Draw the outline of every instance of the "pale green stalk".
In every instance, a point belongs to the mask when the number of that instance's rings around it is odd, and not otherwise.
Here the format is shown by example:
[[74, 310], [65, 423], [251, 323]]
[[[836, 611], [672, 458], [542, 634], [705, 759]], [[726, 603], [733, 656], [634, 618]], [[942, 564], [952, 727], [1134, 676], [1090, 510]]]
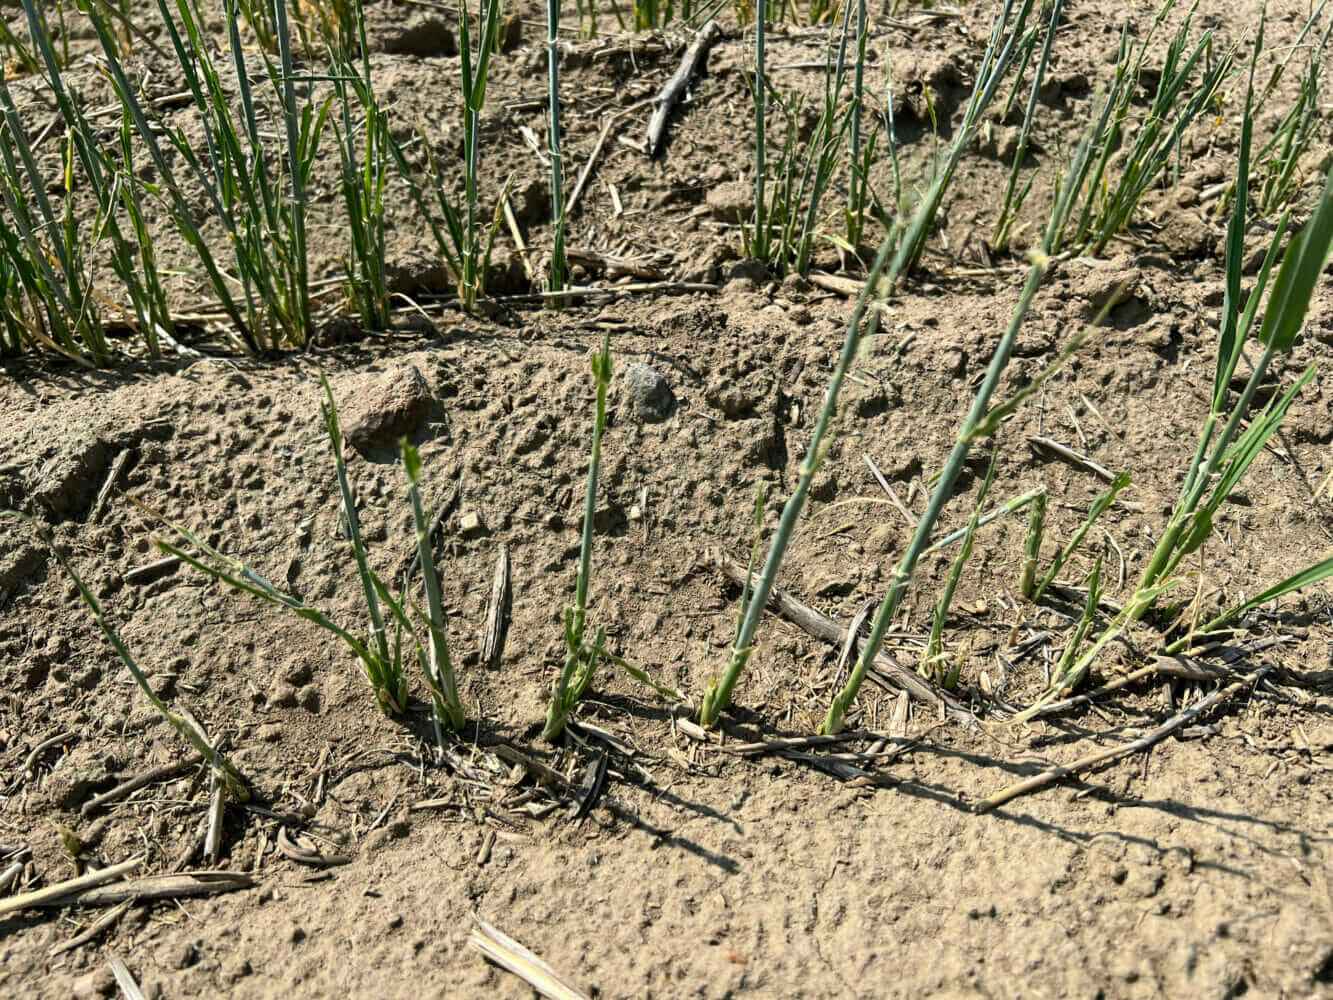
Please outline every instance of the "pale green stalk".
[[195, 750], [209, 762], [235, 801], [247, 802], [251, 796], [245, 779], [225, 754], [215, 748], [186, 716], [172, 711], [157, 694], [125, 643], [106, 617], [96, 597], [83, 581], [66, 557], [56, 546], [39, 522], [23, 514], [13, 511], [0, 511], [0, 519], [17, 520], [34, 528], [68, 575], [102, 631], [145, 696], [176, 732]]
[[[850, 318], [840, 356], [829, 383], [792, 495], [787, 501], [745, 615], [730, 652], [728, 665], [721, 679], [712, 680], [700, 708], [700, 723], [706, 727], [714, 725], [721, 712], [730, 706], [733, 692], [752, 652], [754, 636], [776, 582], [776, 578], [815, 475], [825, 455], [825, 437], [835, 424], [841, 387], [857, 356], [864, 338], [872, 334], [878, 319], [877, 313], [865, 320], [871, 302], [880, 295], [880, 280], [887, 266], [887, 282], [891, 287], [905, 271], [911, 257], [911, 248], [926, 237], [944, 189], [938, 183], [934, 196], [923, 200], [905, 238], [895, 246], [896, 233], [890, 233], [883, 241]], [[1002, 48], [1000, 43], [1013, 3], [1008, 0], [997, 23], [969, 106], [976, 118], [985, 111], [1013, 54], [1013, 39]], [[962, 147], [972, 140], [973, 132], [964, 127], [955, 138], [955, 153], [961, 158]], [[1018, 36], [1032, 0], [1025, 0], [1013, 31]], [[922, 546], [930, 538], [927, 530]]]
[[1111, 505], [1120, 491], [1131, 483], [1129, 472], [1121, 472], [1113, 481], [1109, 490], [1096, 498], [1090, 508], [1088, 515], [1066, 545], [1057, 555], [1041, 580], [1031, 592], [1024, 590], [1024, 597], [1029, 596], [1033, 602], [1039, 602], [1047, 589], [1051, 586], [1060, 570], [1077, 549], [1094, 523]]
[[1022, 597], [1030, 599], [1035, 589], [1036, 574], [1044, 532], [1048, 501], [1045, 489], [1033, 501], [1030, 513], [1024, 548], [1024, 558], [1020, 574], [1019, 590]]
[[[436, 728], [444, 721], [454, 730], [462, 729], [466, 717], [458, 694], [456, 680], [446, 634], [446, 623], [441, 590], [430, 532], [430, 525], [421, 501], [419, 489], [420, 458], [415, 448], [404, 440], [401, 447], [402, 457], [409, 486], [409, 494], [424, 589], [427, 601], [430, 652], [425, 671], [433, 697]], [[407, 596], [404, 592], [403, 603]]]
[[592, 645], [584, 643], [587, 609], [587, 599], [591, 574], [591, 561], [602, 435], [605, 427], [607, 394], [611, 377], [610, 330], [605, 333], [601, 352], [593, 357], [592, 367], [596, 388], [595, 414], [585, 495], [585, 505], [579, 567], [574, 604], [565, 606], [566, 658], [555, 683], [542, 737], [550, 742], [558, 738], [572, 709], [591, 681], [601, 649], [605, 646], [605, 629], [599, 627]]
[[936, 683], [945, 684], [947, 677], [941, 663], [943, 651], [943, 632], [949, 609], [963, 570], [972, 553], [976, 534], [980, 521], [982, 508], [993, 479], [998, 451], [993, 451], [986, 475], [978, 494], [974, 507], [966, 527], [961, 547], [952, 565], [940, 598], [935, 607], [931, 629], [918, 672], [927, 677], [933, 677]]

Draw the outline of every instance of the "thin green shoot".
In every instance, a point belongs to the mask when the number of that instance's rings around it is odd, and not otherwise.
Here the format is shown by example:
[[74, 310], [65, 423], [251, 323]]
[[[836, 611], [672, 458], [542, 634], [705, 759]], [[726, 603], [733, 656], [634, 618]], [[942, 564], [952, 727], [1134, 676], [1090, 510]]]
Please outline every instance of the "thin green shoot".
[[[869, 308], [881, 293], [881, 276], [891, 288], [905, 271], [913, 242], [928, 231], [939, 203], [938, 197], [925, 199], [902, 241], [892, 232], [883, 240], [847, 324], [845, 337], [793, 490], [784, 508], [763, 564], [763, 568], [730, 651], [727, 667], [721, 678], [712, 680], [700, 706], [700, 725], [713, 727], [722, 711], [729, 707], [736, 684], [746, 668], [756, 633], [815, 476], [826, 455], [828, 437], [837, 420], [839, 392], [866, 339], [877, 329], [879, 311]], [[1003, 72], [1012, 58], [1012, 47], [1004, 31], [1013, 7], [1009, 1], [1000, 15], [983, 60], [984, 71], [978, 77], [970, 105], [979, 116], [990, 103]], [[1024, 2], [1012, 32], [1017, 35], [1032, 3]], [[1035, 291], [1036, 278], [1032, 279], [1024, 304]], [[928, 530], [920, 547], [924, 549], [929, 536]]]
[[74, 150], [68, 140], [63, 151], [62, 203], [55, 207], [47, 194], [47, 183], [40, 170], [3, 75], [0, 69], [0, 196], [7, 211], [0, 213], [0, 246], [11, 270], [9, 281], [21, 289], [33, 312], [22, 326], [29, 340], [88, 367], [107, 364], [111, 359], [103, 324], [84, 259], [84, 247], [94, 241], [80, 224], [74, 208], [73, 186]]
[[[379, 104], [373, 86], [363, 18], [357, 16], [361, 59], [359, 68], [342, 48], [328, 48], [335, 90], [341, 112], [341, 128], [335, 123], [341, 169], [341, 187], [347, 211], [351, 258], [344, 262], [350, 293], [364, 329], [381, 331], [389, 326], [389, 307], [385, 261], [384, 194], [388, 178], [390, 132], [388, 116]], [[353, 107], [360, 113], [362, 140], [358, 145]]]
[[1320, 84], [1323, 61], [1322, 56], [1333, 28], [1332, 18], [1309, 56], [1306, 70], [1301, 80], [1295, 102], [1255, 158], [1260, 182], [1255, 198], [1257, 208], [1262, 214], [1269, 215], [1289, 203], [1301, 184], [1300, 165], [1328, 118], [1320, 101]]
[[566, 653], [562, 668], [555, 681], [543, 733], [544, 740], [553, 741], [560, 736], [570, 713], [590, 683], [605, 643], [605, 628], [598, 627], [594, 643], [585, 642], [588, 592], [591, 580], [591, 561], [602, 437], [605, 428], [607, 395], [612, 373], [609, 330], [606, 330], [600, 352], [593, 355], [591, 366], [595, 387], [595, 411], [585, 495], [584, 519], [574, 602], [564, 608], [564, 626]]
[[[1101, 103], [1100, 112], [1057, 185], [1057, 202], [1068, 206], [1056, 222], [1057, 237], [1049, 252], [1056, 253], [1067, 247], [1098, 255], [1116, 235], [1130, 223], [1144, 195], [1160, 177], [1172, 155], [1180, 149], [1185, 131], [1216, 101], [1220, 88], [1231, 72], [1234, 49], [1229, 49], [1217, 60], [1209, 62], [1214, 36], [1213, 29], [1206, 30], [1192, 46], [1189, 39], [1194, 9], [1184, 18], [1167, 49], [1156, 90], [1145, 114], [1132, 130], [1133, 140], [1121, 149], [1128, 127], [1127, 120], [1142, 77], [1144, 62], [1158, 30], [1175, 5], [1175, 0], [1167, 0], [1139, 45], [1132, 44], [1127, 29], [1122, 29], [1114, 78]], [[1060, 197], [1069, 186], [1075, 188], [1080, 206], [1075, 217], [1076, 202]], [[1197, 82], [1188, 90], [1199, 66], [1203, 66]]]
[[1098, 556], [1088, 580], [1088, 590], [1083, 611], [1072, 635], [1067, 642], [1052, 680], [1052, 687], [1064, 690], [1070, 681], [1076, 657], [1093, 623], [1102, 592], [1100, 581], [1103, 562], [1102, 557]]
[[251, 798], [248, 783], [225, 753], [217, 749], [185, 714], [174, 712], [155, 691], [127, 646], [105, 615], [97, 598], [87, 586], [41, 524], [29, 516], [10, 510], [0, 511], [0, 519], [20, 521], [34, 529], [62, 566], [108, 641], [114, 649], [144, 695], [170, 725], [189, 745], [209, 762], [235, 801], [246, 802]]
[[[869, 636], [862, 645], [861, 653], [844, 690], [834, 697], [821, 730], [830, 735], [839, 732], [871, 664], [878, 653], [889, 625], [907, 591], [918, 560], [929, 545], [930, 537], [965, 463], [972, 444], [983, 437], [993, 435], [1008, 416], [1057, 372], [1089, 334], [1089, 330], [1073, 339], [1057, 359], [1008, 400], [992, 408], [990, 400], [1010, 359], [1021, 325], [1050, 260], [1049, 247], [1055, 233], [1056, 221], [1053, 217], [1046, 230], [1041, 250], [1036, 253], [1018, 302], [992, 356], [991, 361], [953, 447], [937, 480], [935, 489], [906, 552], [894, 570], [889, 590], [876, 614]], [[1100, 324], [1109, 310], [1112, 298], [1093, 321], [1094, 327]]]
[[[1053, 583], [1057, 575], [1081, 544], [1088, 531], [1114, 501], [1119, 493], [1130, 484], [1131, 479], [1128, 471], [1122, 471], [1113, 481], [1108, 490], [1096, 498], [1090, 507], [1088, 515], [1069, 541], [1053, 560], [1046, 573], [1032, 591], [1030, 597], [1033, 602], [1039, 602], [1046, 591]], [[1024, 596], [1029, 596], [1025, 591]]]
[[[957, 672], [944, 670], [943, 641], [944, 627], [952, 601], [963, 570], [972, 553], [976, 535], [986, 497], [993, 481], [998, 450], [993, 450], [984, 479], [981, 486], [966, 528], [961, 547], [952, 565], [934, 612], [931, 629], [918, 672], [924, 676], [931, 677], [939, 684], [950, 688], [956, 683]], [[952, 673], [954, 683], [946, 683]]]
[[[282, 591], [241, 561], [220, 552], [185, 527], [166, 521], [146, 508], [142, 508], [167, 523], [189, 547], [183, 547], [158, 539], [153, 540], [158, 548], [234, 589], [287, 609], [337, 636], [357, 656], [379, 709], [386, 715], [399, 715], [407, 708], [407, 686], [399, 637], [406, 618], [402, 600], [395, 601], [370, 567], [345, 466], [337, 411], [326, 379], [322, 379], [326, 397], [323, 407], [326, 429], [329, 433], [342, 502], [343, 517], [358, 569], [371, 627], [367, 641], [360, 638], [299, 597]], [[387, 602], [398, 625], [394, 645], [390, 645], [380, 602]]]
[[[1027, 156], [1039, 92], [1043, 84], [1051, 50], [1063, 9], [1063, 0], [1054, 0], [1040, 55], [1034, 70], [1032, 87], [1025, 110], [1016, 148], [999, 215], [992, 233], [991, 246], [997, 252], [1005, 252], [1009, 247], [1019, 215], [1036, 178], [1037, 171], [1033, 171], [1024, 185], [1019, 187], [1020, 172]], [[1021, 68], [1017, 78], [1021, 81]], [[1016, 85], [1014, 94], [1019, 93]], [[1025, 51], [1031, 53], [1031, 46]]]
[[1019, 591], [1024, 598], [1031, 599], [1036, 587], [1036, 574], [1040, 559], [1040, 552], [1044, 534], [1048, 503], [1047, 492], [1043, 489], [1033, 502], [1029, 514], [1029, 521], [1024, 544], [1024, 557], [1020, 572]]
[[[549, 281], [550, 291], [559, 292], [566, 288], [567, 272], [565, 248], [565, 210], [566, 202], [563, 184], [563, 161], [561, 147], [561, 113], [560, 109], [558, 35], [560, 19], [560, 0], [547, 0], [548, 131], [548, 150], [551, 167], [552, 224], [553, 230]], [[558, 297], [550, 301], [557, 306], [562, 302]]]
[[[978, 519], [978, 528], [983, 527], [1001, 518], [1017, 512], [1038, 501], [1038, 498], [1046, 495], [1046, 488], [1042, 486], [1028, 491], [1013, 498], [1002, 505], [989, 511]], [[932, 542], [929, 548], [922, 555], [928, 556], [964, 538], [968, 529], [964, 526]]]
[[1291, 593], [1333, 577], [1333, 556], [1305, 569], [1254, 597], [1235, 605], [1205, 624], [1191, 630], [1188, 635], [1168, 645], [1164, 651], [1169, 656], [1183, 651], [1196, 640], [1241, 617], [1251, 611]]
[[417, 450], [404, 439], [401, 446], [401, 455], [408, 482], [408, 490], [428, 612], [429, 655], [423, 664], [425, 676], [432, 695], [438, 743], [440, 724], [446, 724], [454, 730], [461, 729], [466, 719], [458, 693], [456, 680], [446, 634], [447, 623], [443, 607], [441, 588], [434, 555], [429, 523], [420, 496], [419, 483], [421, 462]]
[[[304, 346], [310, 332], [311, 311], [307, 238], [305, 233], [306, 191], [322, 131], [331, 108], [332, 94], [317, 107], [309, 91], [298, 101], [286, 13], [286, 0], [276, 0], [273, 6], [278, 62], [264, 57], [264, 65], [282, 121], [282, 155], [275, 155], [259, 126], [256, 98], [241, 38], [236, 0], [227, 0], [229, 50], [238, 93], [234, 98], [223, 89], [221, 73], [210, 57], [201, 15], [189, 0], [176, 3], [179, 24], [164, 0], [158, 0], [160, 14], [203, 128], [206, 156], [199, 156], [183, 129], [167, 130], [149, 120], [124, 69], [115, 39], [101, 16], [90, 8], [87, 14], [103, 48], [105, 68], [119, 100], [125, 106], [157, 172], [158, 182], [168, 201], [171, 219], [201, 261], [210, 287], [249, 349], [255, 351]], [[235, 277], [225, 276], [194, 220], [193, 196], [201, 190], [229, 237]], [[169, 161], [158, 135], [162, 133], [177, 155]], [[240, 301], [233, 293], [234, 283], [240, 285]]]
[[[1154, 607], [1159, 596], [1179, 581], [1173, 575], [1181, 560], [1201, 547], [1212, 532], [1214, 516], [1280, 426], [1293, 400], [1315, 374], [1311, 365], [1288, 390], [1251, 416], [1251, 406], [1273, 360], [1290, 352], [1303, 325], [1310, 302], [1333, 247], [1333, 172], [1327, 177], [1321, 199], [1309, 224], [1289, 243], [1261, 316], [1258, 311], [1285, 231], [1286, 215], [1279, 223], [1253, 288], [1242, 301], [1241, 287], [1249, 193], [1253, 95], [1253, 68], [1241, 137], [1236, 192], [1226, 246], [1226, 280], [1212, 399], [1193, 459], [1172, 514], [1131, 598], [1097, 643], [1075, 663], [1066, 688], [1081, 682], [1101, 648], [1132, 622], [1140, 620]], [[1245, 343], [1253, 334], [1264, 348], [1237, 400], [1230, 402], [1230, 386]], [[1280, 594], [1325, 577], [1333, 565], [1327, 559], [1291, 577], [1273, 589]], [[1018, 719], [1027, 717], [1060, 694], [1052, 689]]]

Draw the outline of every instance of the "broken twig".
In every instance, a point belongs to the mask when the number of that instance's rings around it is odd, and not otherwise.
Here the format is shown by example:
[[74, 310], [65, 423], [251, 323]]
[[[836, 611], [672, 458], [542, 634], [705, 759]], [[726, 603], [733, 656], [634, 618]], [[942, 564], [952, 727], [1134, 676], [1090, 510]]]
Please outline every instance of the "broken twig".
[[1009, 786], [977, 804], [973, 810], [978, 813], [985, 813], [1015, 798], [1048, 786], [1063, 778], [1152, 747], [1219, 702], [1228, 699], [1244, 688], [1257, 682], [1274, 668], [1277, 664], [1268, 664], [1253, 671], [1229, 685], [1219, 688], [1145, 735], [1129, 742], [1097, 751], [1069, 764], [1057, 766]]
[[722, 29], [715, 20], [709, 20], [699, 31], [694, 40], [686, 50], [678, 68], [658, 94], [654, 103], [654, 110], [649, 123], [645, 147], [649, 157], [656, 157], [662, 148], [666, 135], [668, 121], [672, 112], [687, 90], [690, 81], [703, 63], [710, 48], [722, 36]]

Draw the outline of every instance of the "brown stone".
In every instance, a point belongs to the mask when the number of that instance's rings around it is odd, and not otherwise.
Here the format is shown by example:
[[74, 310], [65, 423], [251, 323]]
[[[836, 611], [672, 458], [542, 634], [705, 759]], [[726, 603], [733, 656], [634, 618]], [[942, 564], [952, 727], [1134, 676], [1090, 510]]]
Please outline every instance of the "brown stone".
[[340, 406], [343, 433], [348, 443], [362, 453], [378, 445], [389, 442], [414, 430], [431, 405], [432, 397], [426, 381], [415, 367], [411, 365], [398, 369], [383, 378], [365, 383], [346, 395]]

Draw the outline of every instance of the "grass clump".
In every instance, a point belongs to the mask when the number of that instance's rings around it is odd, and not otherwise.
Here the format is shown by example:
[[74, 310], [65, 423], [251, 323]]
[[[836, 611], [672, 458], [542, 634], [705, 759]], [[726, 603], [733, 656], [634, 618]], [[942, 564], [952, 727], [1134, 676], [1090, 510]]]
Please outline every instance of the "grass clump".
[[329, 48], [333, 79], [341, 115], [334, 123], [339, 152], [341, 188], [347, 213], [351, 255], [343, 261], [350, 297], [365, 330], [383, 330], [389, 326], [389, 302], [385, 264], [384, 194], [387, 183], [391, 140], [388, 116], [379, 103], [374, 92], [363, 19], [358, 16], [360, 60], [358, 64], [341, 49]]
[[[879, 312], [871, 306], [881, 293], [881, 277], [890, 287], [911, 267], [934, 220], [948, 179], [938, 176], [930, 194], [922, 202], [901, 240], [895, 232], [884, 239], [870, 269], [847, 325], [844, 341], [799, 471], [797, 482], [785, 506], [732, 645], [725, 671], [710, 684], [702, 700], [699, 717], [704, 727], [715, 725], [722, 711], [729, 707], [735, 687], [748, 664], [758, 626], [807, 499], [812, 482], [825, 457], [832, 430], [836, 424], [841, 387], [861, 351], [863, 343], [876, 330]], [[1025, 1], [1016, 14], [1010, 1], [997, 18], [969, 104], [966, 126], [957, 133], [950, 159], [954, 166], [974, 137], [976, 127], [1010, 65], [1031, 4]], [[1040, 277], [1035, 271], [1021, 305], [1025, 308]], [[911, 562], [924, 550], [934, 523], [933, 517]], [[858, 688], [872, 653], [869, 660], [863, 659], [855, 684]], [[875, 643], [875, 653], [887, 622], [885, 618]], [[1015, 327], [1006, 343], [1011, 350]], [[950, 489], [954, 477], [948, 477]]]
[[[342, 435], [336, 406], [326, 378], [321, 376], [325, 397], [322, 409], [334, 459], [344, 523], [358, 571], [369, 627], [368, 636], [357, 635], [299, 597], [280, 590], [242, 562], [223, 554], [184, 527], [171, 525], [189, 548], [156, 539], [154, 545], [232, 588], [287, 609], [335, 635], [356, 655], [379, 710], [390, 716], [403, 714], [408, 708], [406, 665], [414, 654], [434, 700], [436, 728], [460, 729], [465, 722], [447, 643], [438, 576], [419, 493], [420, 460], [415, 450], [405, 443], [402, 452], [428, 607], [425, 613], [412, 608], [406, 589], [396, 598], [370, 566], [342, 451]], [[395, 626], [391, 640], [387, 623], [390, 618]]]
[[[1122, 29], [1114, 77], [1097, 116], [1056, 185], [1055, 235], [1048, 252], [1055, 253], [1067, 248], [1097, 255], [1130, 223], [1144, 194], [1158, 181], [1170, 161], [1179, 152], [1185, 131], [1214, 105], [1234, 63], [1232, 49], [1213, 57], [1214, 29], [1206, 30], [1191, 44], [1193, 7], [1170, 41], [1154, 94], [1142, 119], [1129, 123], [1130, 109], [1144, 79], [1144, 61], [1158, 29], [1175, 6], [1175, 0], [1167, 0], [1139, 45], [1132, 44], [1127, 27]], [[1079, 195], [1074, 200], [1062, 197], [1071, 186]]]
[[[1274, 278], [1274, 267], [1290, 218], [1286, 212], [1279, 221], [1253, 287], [1243, 294], [1242, 275], [1250, 201], [1250, 162], [1253, 88], [1252, 78], [1241, 135], [1236, 194], [1226, 240], [1226, 277], [1212, 393], [1196, 449], [1169, 519], [1129, 601], [1092, 646], [1019, 719], [1025, 719], [1081, 682], [1097, 655], [1127, 627], [1152, 612], [1159, 597], [1180, 581], [1175, 575], [1183, 559], [1200, 550], [1212, 534], [1215, 516], [1281, 425], [1296, 396], [1315, 376], [1315, 366], [1308, 366], [1285, 392], [1256, 408], [1256, 396], [1274, 362], [1289, 355], [1303, 326], [1310, 302], [1333, 247], [1333, 171], [1328, 174], [1315, 213], [1303, 230], [1291, 239]], [[1296, 589], [1333, 576], [1333, 559], [1327, 559], [1306, 568], [1262, 592], [1262, 601], [1272, 601]], [[1231, 388], [1246, 343], [1252, 339], [1263, 348], [1235, 400]], [[1254, 601], [1244, 601], [1167, 648], [1181, 649], [1192, 637], [1212, 631], [1257, 605]]]
[[[170, 218], [198, 257], [209, 286], [246, 346], [254, 352], [304, 346], [310, 333], [311, 317], [306, 226], [306, 190], [332, 97], [316, 105], [309, 83], [302, 86], [299, 100], [288, 27], [286, 0], [274, 0], [277, 59], [262, 57], [282, 131], [277, 143], [260, 126], [259, 104], [251, 83], [252, 72], [240, 37], [238, 11], [233, 0], [226, 6], [231, 74], [236, 94], [224, 88], [222, 66], [214, 60], [198, 8], [189, 0], [180, 0], [173, 13], [165, 0], [158, 0], [159, 12], [203, 129], [206, 155], [194, 151], [183, 129], [171, 130], [148, 117], [123, 66], [115, 41], [104, 19], [92, 8], [87, 13], [101, 44], [108, 76], [152, 161]], [[234, 274], [226, 274], [196, 224], [191, 199], [199, 191], [227, 234]], [[163, 135], [177, 157], [169, 160], [158, 135]]]

